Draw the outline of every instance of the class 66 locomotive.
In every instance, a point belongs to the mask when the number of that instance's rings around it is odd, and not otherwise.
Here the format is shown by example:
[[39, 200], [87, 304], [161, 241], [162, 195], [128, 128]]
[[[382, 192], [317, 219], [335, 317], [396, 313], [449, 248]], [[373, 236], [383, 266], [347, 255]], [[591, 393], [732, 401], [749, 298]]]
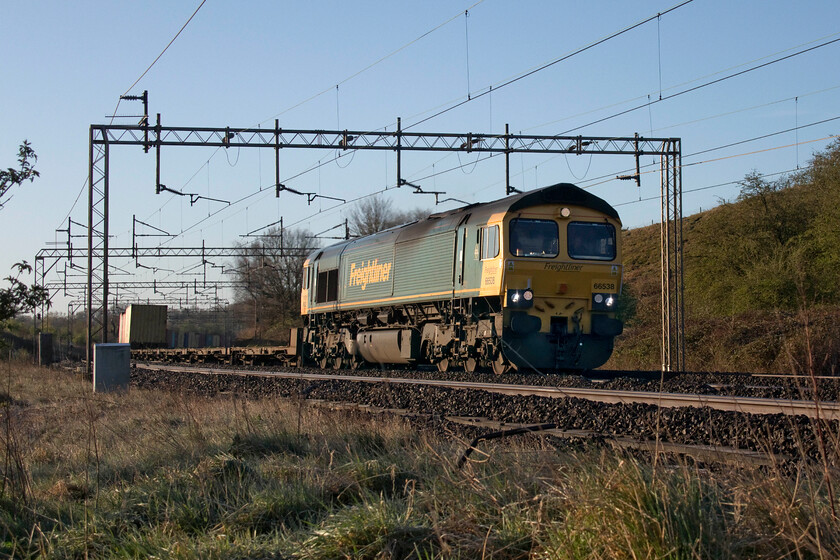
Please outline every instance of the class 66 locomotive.
[[617, 212], [603, 200], [571, 184], [563, 183], [489, 202], [431, 215], [426, 219], [314, 251], [305, 261], [301, 306], [305, 326], [300, 332], [299, 351], [304, 362], [337, 369], [375, 364], [435, 365], [441, 372], [457, 367], [469, 372], [488, 367], [494, 372], [587, 370], [603, 365], [612, 353], [614, 338], [624, 330], [615, 313], [622, 285], [620, 222]]

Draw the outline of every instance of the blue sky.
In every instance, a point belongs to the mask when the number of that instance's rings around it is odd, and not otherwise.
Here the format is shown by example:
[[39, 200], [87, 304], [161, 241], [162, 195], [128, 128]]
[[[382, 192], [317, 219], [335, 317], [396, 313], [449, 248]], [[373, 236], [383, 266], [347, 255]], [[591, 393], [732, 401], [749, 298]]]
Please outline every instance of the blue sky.
[[[502, 88], [498, 84], [677, 5], [677, 0], [637, 2], [602, 1], [584, 2], [538, 1], [311, 2], [207, 0], [177, 40], [130, 93], [149, 91], [151, 114], [161, 113], [164, 126], [272, 127], [276, 117], [283, 128], [392, 130], [398, 116], [406, 126], [494, 86], [493, 92], [415, 127], [412, 131], [502, 133], [507, 122], [514, 133], [681, 137], [685, 215], [738, 196], [738, 185], [702, 188], [737, 181], [753, 169], [769, 175], [802, 166], [840, 130], [840, 120], [804, 127], [840, 115], [840, 41], [669, 99], [672, 95], [840, 37], [840, 5], [835, 1], [800, 2], [696, 0], [634, 30]], [[67, 217], [87, 223], [88, 130], [92, 123], [107, 123], [119, 99], [165, 47], [201, 2], [197, 0], [130, 2], [4, 2], [0, 8], [0, 167], [13, 166], [20, 141], [29, 139], [39, 156], [40, 179], [18, 190], [0, 214], [0, 272], [64, 237], [54, 230], [66, 227]], [[192, 206], [181, 196], [154, 193], [154, 156], [126, 146], [111, 151], [111, 246], [130, 246], [132, 216], [179, 236], [165, 242], [170, 246], [227, 246], [246, 239], [239, 236], [280, 219], [319, 232], [343, 221], [350, 206], [273, 193], [274, 166], [272, 151], [171, 148], [163, 151], [162, 182], [176, 189], [231, 201], [254, 195], [229, 207], [202, 200]], [[627, 227], [659, 221], [658, 173], [645, 174], [642, 186], [607, 179], [633, 166], [632, 157], [528, 155], [511, 157], [512, 184], [524, 190], [559, 182], [575, 182], [616, 205]], [[417, 154], [403, 155], [403, 177], [467, 202], [493, 200], [504, 195], [504, 158], [475, 163], [476, 154]], [[350, 200], [395, 186], [395, 155], [358, 151], [285, 183], [292, 188]], [[326, 151], [288, 150], [281, 154], [281, 176], [287, 178], [336, 155]], [[433, 207], [434, 200], [402, 188], [385, 192], [398, 208]], [[690, 154], [798, 127], [804, 128], [696, 156]], [[661, 96], [666, 100], [590, 126], [583, 126]], [[185, 261], [146, 264], [182, 272], [195, 264]], [[117, 114], [137, 114], [140, 104], [123, 101]], [[135, 273], [133, 262], [119, 265]], [[162, 241], [146, 237], [147, 246]]]

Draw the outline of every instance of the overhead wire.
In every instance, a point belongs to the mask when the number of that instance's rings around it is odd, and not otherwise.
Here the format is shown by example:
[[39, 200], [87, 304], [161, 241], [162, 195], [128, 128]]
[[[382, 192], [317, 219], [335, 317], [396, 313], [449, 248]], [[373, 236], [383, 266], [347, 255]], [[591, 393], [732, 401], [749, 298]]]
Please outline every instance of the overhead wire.
[[127, 95], [142, 79], [151, 69], [180, 35], [206, 2], [206, 0], [202, 0], [200, 4], [162, 51], [137, 79], [126, 91], [123, 95]]
[[[267, 123], [331, 91], [334, 87], [338, 91], [339, 86], [348, 82], [421, 40], [460, 17], [464, 12], [459, 11], [458, 13], [412, 40], [387, 54], [361, 69], [339, 81], [334, 85], [319, 92], [259, 123], [257, 126]], [[473, 9], [483, 3], [486, 0], [478, 0], [469, 6], [465, 12]], [[389, 124], [370, 131], [375, 132], [395, 125], [395, 123], [389, 123]], [[340, 154], [326, 163], [336, 162], [343, 156]], [[210, 157], [211, 160], [218, 153], [221, 148], [217, 148]], [[311, 167], [311, 171], [317, 169], [321, 166]], [[338, 113], [338, 97], [336, 100]]]
[[[743, 183], [744, 179], [740, 179], [731, 181], [683, 190], [682, 193], [686, 194], [734, 185]], [[637, 200], [633, 200], [625, 202], [611, 204], [611, 206], [616, 207], [626, 206], [656, 200], [660, 200], [661, 196], [655, 196], [653, 197], [641, 198]], [[792, 173], [797, 171], [797, 169], [791, 169], [787, 170], [766, 174], [761, 174], [762, 178], [772, 177]]]
[[749, 152], [706, 160], [684, 164], [682, 164], [682, 168], [703, 164], [714, 162], [761, 153], [812, 143], [830, 140], [840, 137], [840, 135], [829, 135], [821, 138], [797, 142]]
[[794, 127], [754, 137], [749, 139], [738, 141], [728, 144], [692, 153], [683, 157], [692, 157], [706, 153], [742, 144], [767, 138], [774, 136], [791, 132], [798, 132], [799, 130], [838, 120], [840, 119], [840, 116], [833, 117]]
[[[683, 160], [707, 153], [772, 137], [791, 132], [796, 129], [788, 128], [738, 141], [709, 148], [683, 155]], [[624, 174], [635, 170], [630, 168], [615, 172], [590, 179], [584, 182], [598, 181], [602, 179], [608, 179], [608, 181], [614, 180], [616, 175]], [[840, 120], [840, 116], [836, 116], [830, 118], [798, 126], [796, 130], [808, 128], [829, 122]], [[656, 163], [641, 165], [641, 170], [656, 165]], [[830, 136], [825, 138], [807, 142], [813, 142], [831, 138]], [[693, 163], [683, 164], [683, 168], [694, 164]], [[718, 160], [708, 160], [712, 162]], [[760, 153], [758, 152], [749, 152], [752, 153]]]
[[[504, 154], [500, 153], [491, 153], [478, 157], [475, 161], [462, 164], [419, 177], [412, 177], [412, 181], [417, 182], [426, 180], [479, 163]], [[791, 132], [794, 129], [787, 129], [711, 148], [685, 155], [683, 159], [688, 158], [718, 150]], [[682, 163], [684, 167], [739, 157], [794, 146], [790, 144], [773, 148], [692, 163]], [[587, 181], [583, 188], [588, 189], [615, 180], [615, 176], [629, 170], [593, 178]], [[367, 197], [386, 192], [391, 189], [387, 186], [381, 190], [349, 200], [345, 203], [337, 203], [326, 210], [331, 210], [357, 201]], [[324, 161], [285, 179], [285, 182], [316, 170], [325, 165], [335, 160]], [[180, 233], [176, 237], [191, 231], [206, 221], [229, 207], [225, 207], [203, 218]], [[266, 187], [232, 202], [231, 206], [242, 202], [270, 189], [270, 187]], [[806, 128], [840, 119], [840, 116], [799, 126], [799, 128]], [[321, 212], [317, 212], [287, 226], [288, 227], [310, 220]], [[835, 136], [828, 137], [807, 141], [799, 144], [816, 142], [832, 138]], [[474, 191], [473, 195], [493, 186], [493, 184]], [[642, 174], [654, 173], [659, 170], [644, 171]], [[167, 239], [161, 245], [168, 243], [172, 239]], [[601, 182], [591, 183], [601, 179], [607, 179]], [[232, 214], [234, 216], [242, 212], [241, 210]], [[648, 164], [642, 167], [649, 167], [655, 164]], [[536, 164], [545, 164], [548, 160]]]
[[[699, 151], [684, 155], [682, 159], [688, 159], [699, 155], [776, 136], [792, 132], [796, 130], [808, 128], [829, 122], [840, 120], [840, 116], [833, 117], [801, 125], [795, 128], [791, 128], [780, 130], [774, 132], [705, 149]], [[615, 180], [615, 176], [635, 170], [633, 169], [623, 169], [623, 170], [587, 180], [585, 183], [602, 179]], [[451, 172], [456, 170], [461, 166], [456, 166], [436, 173], [437, 175]], [[483, 161], [502, 154], [492, 153], [478, 160]], [[809, 141], [807, 143], [815, 142], [832, 138], [834, 136], [827, 136], [827, 137]], [[560, 154], [536, 164], [539, 165], [544, 164], [560, 155]], [[430, 178], [431, 174], [414, 180], [421, 181]], [[761, 152], [765, 150], [761, 150], [754, 152], [750, 152], [741, 156], [748, 155]], [[642, 168], [654, 166], [656, 164], [645, 164]], [[482, 189], [475, 191], [476, 193], [494, 185], [490, 185]], [[794, 146], [792, 145], [781, 146], [775, 149]], [[693, 163], [683, 164], [683, 168], [693, 164]], [[719, 161], [717, 159], [706, 161]], [[472, 162], [464, 165], [472, 165]]]
[[[360, 196], [343, 203], [336, 204], [331, 207], [303, 217], [296, 221], [288, 224], [286, 227], [293, 227], [306, 222], [320, 215], [328, 215], [333, 211], [344, 205], [353, 203], [363, 199], [378, 195], [390, 189], [386, 187], [377, 191]], [[743, 157], [759, 153], [792, 147], [794, 143], [770, 148], [708, 160], [686, 164], [682, 164], [682, 167], [694, 166], [737, 157]], [[683, 193], [688, 193], [700, 191], [738, 183], [740, 181], [732, 181], [730, 182], [685, 190]], [[825, 137], [806, 141], [798, 142], [798, 145], [823, 141], [840, 137], [840, 135], [830, 135]], [[658, 199], [658, 197], [652, 197], [629, 202], [614, 204], [614, 206], [621, 206]], [[589, 189], [609, 181], [616, 180], [612, 177], [606, 181], [585, 186], [582, 188]], [[768, 177], [796, 171], [797, 170], [791, 170], [787, 171], [772, 173], [762, 175]], [[657, 172], [657, 170], [644, 171], [643, 174], [648, 174]], [[191, 270], [189, 267], [183, 267], [180, 272]], [[500, 154], [489, 154], [485, 159], [499, 155]], [[705, 153], [714, 149], [712, 149], [702, 151]], [[742, 141], [731, 145], [743, 143]]]
[[[716, 83], [725, 79], [728, 79], [737, 75], [739, 75], [748, 72], [775, 62], [778, 62], [787, 58], [790, 58], [791, 56], [795, 56], [804, 52], [807, 52], [808, 50], [812, 50], [815, 48], [819, 48], [820, 46], [824, 46], [828, 44], [835, 41], [831, 41], [831, 42], [820, 45], [811, 49], [807, 49], [806, 51], [802, 51], [794, 54], [787, 57], [783, 57], [782, 59], [778, 59], [762, 65], [728, 76], [703, 85], [680, 92], [668, 97], [674, 97], [678, 95], [681, 95], [690, 91], [693, 91], [700, 88], [700, 87], [704, 87], [713, 83]], [[295, 176], [296, 177], [300, 176], [304, 174], [320, 168], [323, 164], [324, 163], [320, 163], [316, 166], [312, 167], [300, 173]], [[259, 194], [264, 190], [266, 189], [260, 189], [260, 190], [247, 196], [240, 199], [240, 201], [244, 200], [253, 196], [255, 196]], [[502, 85], [508, 85], [508, 84], [523, 78], [531, 74], [526, 74], [519, 76], [512, 81], [507, 82]], [[550, 65], [560, 61], [562, 59], [559, 59], [554, 61], [548, 65], [541, 67], [531, 72], [532, 73], [548, 67]], [[493, 157], [492, 155], [487, 158], [485, 158], [477, 159], [476, 162], [472, 162], [466, 165], [475, 165], [478, 161], [482, 161], [485, 159], [489, 159], [489, 157]], [[442, 171], [440, 172], [436, 172], [431, 175], [427, 175], [426, 178], [433, 176], [436, 176], [443, 173], [448, 172], [446, 171]], [[688, 3], [689, 2], [683, 2], [683, 3], [671, 9], [676, 9], [676, 8]], [[457, 169], [465, 167], [463, 166], [465, 165], [461, 165], [453, 168], [451, 169]], [[195, 227], [195, 225], [191, 226], [185, 230], [183, 231], [185, 232]], [[414, 126], [420, 122], [424, 122], [423, 121], [419, 121], [419, 122], [412, 125], [410, 126]], [[489, 91], [481, 94], [482, 95], [489, 93]], [[452, 107], [448, 110], [454, 109], [456, 107]], [[329, 161], [333, 161], [338, 158], [334, 158], [333, 160], [329, 160]], [[385, 190], [388, 190], [388, 187], [386, 187]], [[428, 119], [424, 119], [424, 121], [430, 119], [426, 118]], [[207, 218], [211, 217], [213, 216], [207, 216], [209, 217]], [[306, 219], [310, 219], [312, 218], [308, 218]], [[657, 17], [659, 16], [654, 16]], [[589, 48], [591, 47], [586, 47]], [[327, 91], [329, 90], [324, 90]], [[203, 219], [202, 222], [204, 221]]]
[[792, 58], [835, 43], [840, 42], [840, 37], [838, 37], [815, 46], [781, 57], [711, 81], [665, 96], [660, 99], [651, 101], [590, 122], [567, 130], [559, 133], [559, 135], [564, 135], [578, 130], [584, 128], [610, 120], [649, 106], [681, 96], [698, 90], [745, 74]]
[[[455, 20], [461, 16], [463, 12], [459, 12], [450, 18], [393, 51], [382, 57], [360, 70], [341, 80], [334, 85], [337, 90], [340, 85], [348, 82], [358, 76], [424, 38]], [[323, 90], [259, 123], [258, 126], [266, 123], [331, 91], [333, 86]], [[485, 1], [479, 0], [467, 8], [465, 12], [473, 9]], [[374, 132], [392, 126], [396, 123], [388, 123], [390, 124], [371, 131]], [[340, 154], [326, 163], [331, 163], [338, 160], [342, 155]], [[310, 172], [320, 168], [320, 164], [309, 169]], [[217, 148], [210, 157], [214, 157], [221, 148]], [[264, 189], [261, 189], [252, 195], [258, 194]], [[239, 201], [249, 198], [245, 197]], [[231, 206], [237, 202], [232, 202]], [[185, 232], [193, 228], [188, 228]], [[224, 208], [219, 211], [228, 209]]]
[[[202, 0], [200, 4], [160, 53], [143, 72], [119, 98], [111, 117], [110, 125], [112, 124], [120, 105], [122, 96], [127, 95], [143, 78], [160, 59], [163, 55], [174, 42], [192, 20], [201, 8], [206, 2], [206, 0]], [[90, 175], [85, 180], [79, 193], [76, 198], [67, 215], [62, 222], [69, 218], [80, 198], [90, 180]]]
[[[689, 163], [683, 163], [678, 167], [683, 168], [737, 158], [793, 147], [797, 145], [801, 145], [830, 140], [840, 137], [840, 135], [829, 135], [820, 138], [788, 144], [776, 146], [764, 149], [758, 150], [695, 162]], [[616, 180], [615, 173], [609, 175], [605, 175], [593, 180], [602, 179], [606, 180], [583, 186], [580, 188], [589, 189]], [[641, 171], [641, 175], [657, 173], [660, 170], [654, 169], [647, 171]]]
[[[730, 116], [738, 113], [765, 107], [803, 97], [820, 94], [840, 88], [840, 85], [804, 93], [797, 96], [780, 99], [766, 103], [708, 116], [702, 118], [657, 128], [651, 130], [651, 133], [722, 117]], [[835, 117], [824, 120], [799, 126], [798, 123], [796, 129], [788, 129], [749, 139], [737, 142], [735, 144], [743, 143], [812, 126], [837, 119], [839, 117]], [[623, 170], [603, 176], [594, 178], [589, 180], [597, 180], [606, 177], [613, 177], [617, 174], [623, 174], [635, 171], [634, 169], [623, 169]], [[559, 157], [559, 154], [546, 159], [541, 162], [543, 164]], [[477, 190], [473, 194], [480, 192], [495, 185], [495, 183]], [[708, 149], [711, 151], [723, 148], [729, 145]], [[682, 157], [691, 157], [698, 154], [688, 154]], [[651, 164], [646, 164], [643, 168], [656, 163]], [[452, 168], [446, 171], [451, 171], [456, 168]], [[522, 174], [517, 174], [514, 176], [519, 176]]]
[[[389, 54], [381, 58], [375, 62], [352, 75], [339, 82], [339, 84], [344, 83], [357, 76], [373, 66], [395, 54], [410, 45], [418, 41], [424, 37], [455, 19], [460, 16], [460, 11], [459, 13], [440, 25], [427, 32], [416, 39], [410, 42]], [[567, 57], [562, 57], [553, 61], [549, 63], [517, 77], [504, 83], [500, 87], [504, 86], [519, 80], [535, 72], [539, 71], [559, 62], [564, 59], [568, 57], [568, 54]], [[159, 56], [155, 60], [146, 70], [141, 77], [126, 91], [130, 91], [140, 80], [151, 68], [154, 64], [162, 55], [169, 47], [178, 35], [176, 35]], [[202, 2], [190, 18], [184, 25], [178, 33], [179, 35], [195, 15], [204, 3], [204, 0]], [[585, 49], [591, 48], [591, 47], [601, 43], [610, 38], [611, 37], [606, 37], [608, 38], [603, 39], [584, 48]], [[691, 1], [691, 0], [682, 3], [662, 13], [667, 13], [667, 12], [675, 9]], [[621, 33], [638, 26], [645, 22], [641, 22], [622, 31], [618, 33]], [[482, 1], [477, 2], [470, 7], [465, 13], [468, 13], [468, 10], [471, 9], [481, 3], [484, 0], [480, 0]], [[662, 14], [657, 14], [656, 17], [658, 21]], [[83, 191], [83, 188], [82, 190], [77, 198], [78, 199]], [[492, 91], [493, 87], [491, 86], [490, 90], [487, 92]], [[649, 21], [653, 18], [649, 18], [645, 21]], [[677, 95], [687, 92], [681, 92], [678, 94], [674, 94]], [[330, 90], [325, 90], [321, 93], [323, 93]], [[259, 194], [260, 190], [258, 192], [252, 194]], [[795, 54], [801, 54], [800, 52]], [[290, 107], [287, 111], [291, 109]], [[423, 120], [428, 120], [427, 118]], [[462, 165], [458, 167], [463, 167]], [[613, 35], [616, 36], [616, 34]], [[338, 87], [338, 85], [335, 86]], [[818, 47], [813, 47], [816, 48]], [[793, 56], [795, 55], [790, 55]], [[709, 84], [704, 84], [707, 85]], [[417, 124], [419, 123], [414, 123]], [[75, 202], [74, 205], [75, 207]], [[72, 208], [71, 211], [72, 213]]]
[[[491, 84], [486, 91], [471, 98], [468, 85], [468, 92], [467, 99], [450, 106], [451, 101], [430, 110], [433, 111], [441, 107], [447, 108], [402, 129], [406, 130], [430, 119], [443, 114], [479, 97], [486, 95], [492, 95], [492, 91], [513, 83], [587, 50], [625, 33], [655, 19], [659, 22], [661, 16], [677, 9], [691, 2], [693, 0], [686, 0], [662, 12], [634, 24], [558, 58], [513, 77], [496, 84]], [[468, 83], [469, 77], [468, 34], [467, 37], [467, 65]], [[434, 163], [439, 163], [450, 156], [445, 156]], [[424, 113], [417, 113], [413, 118]], [[661, 70], [660, 72], [660, 89], [661, 87]], [[492, 105], [491, 107], [491, 124], [492, 122]]]
[[[460, 11], [450, 18], [393, 51], [380, 58], [358, 71], [338, 82], [336, 86], [342, 85], [357, 77], [368, 70], [390, 58], [455, 20], [461, 16], [463, 12]], [[331, 91], [333, 86], [331, 86], [319, 92], [276, 114], [262, 122], [265, 123], [277, 118]], [[472, 10], [474, 8], [484, 2], [484, 0], [479, 0], [468, 7], [466, 11]]]
[[[496, 88], [508, 85], [551, 66], [576, 54], [589, 49], [608, 40], [655, 19], [659, 19], [663, 15], [680, 7], [691, 2], [693, 0], [686, 0], [659, 14], [650, 17], [599, 40], [592, 43], [573, 52], [527, 72], [505, 82]], [[661, 100], [669, 99], [722, 81], [754, 70], [813, 50], [840, 40], [839, 38], [797, 52], [733, 74], [684, 90], [668, 96], [662, 97]], [[321, 167], [320, 161], [318, 166], [311, 167], [305, 171], [297, 175], [298, 176]], [[463, 104], [461, 103], [450, 107], [436, 114], [442, 114]], [[409, 126], [415, 126], [421, 122], [424, 122], [432, 117], [428, 117]], [[489, 93], [492, 89], [487, 92], [482, 93], [472, 98], [473, 99]], [[463, 164], [450, 169], [463, 169]], [[487, 158], [480, 158], [470, 164], [476, 164], [477, 162]], [[447, 23], [459, 16], [455, 16], [443, 24]], [[648, 106], [648, 104], [644, 104], [638, 107]], [[337, 160], [339, 156], [330, 161]], [[254, 195], [259, 194], [260, 191], [257, 191]], [[623, 114], [628, 111], [625, 111], [618, 114]], [[613, 117], [607, 117], [603, 120]], [[447, 171], [442, 171], [441, 174]], [[330, 89], [324, 91], [329, 91]]]
[[[688, 85], [694, 83], [714, 77], [748, 65], [799, 49], [808, 45], [812, 45], [833, 37], [838, 37], [839, 33], [833, 33], [785, 49], [726, 68], [673, 85], [661, 90], [663, 92], [671, 91]], [[580, 117], [637, 101], [643, 99], [650, 99], [652, 93], [648, 93], [596, 108], [558, 119], [520, 129], [527, 132], [535, 129], [553, 125]]]
[[[569, 53], [494, 86], [496, 90], [505, 87], [571, 58], [639, 27], [651, 21], [680, 8], [692, 2], [694, 0], [685, 0], [662, 12], [644, 19], [638, 22], [590, 43]], [[488, 94], [490, 90], [487, 90], [459, 102], [405, 127], [404, 130], [407, 130], [451, 111], [483, 96]]]
[[[683, 156], [684, 159], [718, 150], [791, 132], [794, 129], [786, 129], [711, 148], [706, 149]], [[775, 147], [765, 150], [761, 150], [694, 163], [684, 163], [683, 168], [701, 163], [709, 163], [720, 160], [746, 156], [773, 150], [832, 139], [837, 136], [830, 135], [825, 137], [803, 142]], [[631, 172], [635, 172], [635, 168], [631, 168], [613, 172], [586, 180], [581, 184], [582, 188], [588, 189], [597, 186], [616, 180], [616, 176]], [[798, 126], [801, 129], [840, 119], [840, 116]], [[498, 185], [500, 181], [496, 181], [473, 192], [473, 197], [478, 193]], [[551, 158], [541, 161], [536, 165], [542, 165], [560, 156], [556, 155]], [[483, 161], [501, 154], [492, 153], [481, 159]], [[515, 173], [513, 177], [523, 176], [525, 172], [524, 166], [522, 171]], [[644, 171], [640, 174], [658, 173], [658, 169]], [[438, 174], [451, 172], [457, 169], [457, 167], [444, 170]], [[641, 169], [653, 167], [656, 163], [642, 165]], [[415, 180], [419, 181], [429, 177], [429, 176]]]
[[[692, 165], [698, 165], [731, 158], [739, 157], [743, 157], [757, 153], [787, 148], [793, 146], [791, 144], [770, 148], [711, 160], [707, 160], [690, 164], [683, 164], [682, 167], [686, 167]], [[298, 221], [288, 224], [287, 227], [291, 227], [311, 220], [324, 212], [317, 212], [301, 218]], [[347, 204], [372, 196], [386, 192], [387, 189], [382, 189], [373, 193], [369, 193], [348, 201]], [[799, 142], [803, 144], [817, 142], [839, 137], [840, 135], [833, 135], [822, 138]], [[641, 202], [648, 200], [652, 200], [659, 197], [638, 200], [612, 205], [618, 206]], [[701, 188], [685, 190], [684, 193], [688, 193], [715, 187], [722, 185], [716, 185]], [[614, 176], [607, 181], [583, 187], [585, 189], [589, 189], [609, 181], [615, 180]], [[658, 170], [643, 171], [643, 174], [648, 174], [657, 173]], [[335, 210], [339, 206], [343, 204], [339, 204], [325, 211]], [[500, 154], [492, 154], [483, 159], [489, 159]], [[771, 176], [788, 172], [789, 171], [772, 174], [768, 174], [763, 176]], [[734, 184], [739, 181], [734, 181], [726, 184]]]
[[796, 99], [819, 94], [838, 89], [840, 89], [840, 85], [831, 87], [802, 94], [792, 97], [788, 97], [761, 104], [755, 105], [704, 117], [671, 125], [654, 128], [651, 129], [651, 135], [656, 132], [694, 124], [701, 122], [734, 115], [740, 113], [767, 107], [778, 104], [795, 100]]

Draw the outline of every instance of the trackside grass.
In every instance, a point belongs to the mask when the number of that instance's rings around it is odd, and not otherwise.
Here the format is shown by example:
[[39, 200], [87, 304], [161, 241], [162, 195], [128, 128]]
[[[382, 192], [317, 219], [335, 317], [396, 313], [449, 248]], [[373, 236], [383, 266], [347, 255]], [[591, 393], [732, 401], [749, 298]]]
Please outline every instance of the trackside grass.
[[[323, 410], [277, 399], [247, 400], [232, 394], [213, 398], [135, 389], [126, 394], [92, 395], [88, 383], [65, 372], [0, 362], [0, 556], [19, 558], [189, 558], [550, 559], [839, 558], [840, 530], [823, 469], [740, 468], [705, 470], [690, 465], [660, 462], [655, 469], [648, 460], [603, 447], [557, 447], [538, 437], [483, 446], [462, 471], [454, 466], [466, 443], [444, 429], [421, 430], [402, 419]], [[838, 475], [830, 470], [829, 479], [835, 489]]]

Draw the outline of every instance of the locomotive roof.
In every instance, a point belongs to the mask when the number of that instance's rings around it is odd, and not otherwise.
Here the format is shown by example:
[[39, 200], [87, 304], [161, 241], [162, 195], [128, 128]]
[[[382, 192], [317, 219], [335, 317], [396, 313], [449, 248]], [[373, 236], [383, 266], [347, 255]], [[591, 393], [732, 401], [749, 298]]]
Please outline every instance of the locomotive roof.
[[479, 207], [494, 207], [499, 209], [507, 207], [508, 211], [512, 211], [544, 204], [573, 205], [589, 208], [605, 214], [614, 219], [619, 220], [619, 216], [616, 210], [604, 200], [570, 183], [560, 183], [553, 185], [503, 198], [492, 202], [473, 204], [448, 211], [430, 215], [429, 218], [440, 218], [467, 211], [471, 211]]
[[456, 229], [467, 215], [474, 214], [488, 215], [504, 211], [509, 212], [545, 204], [582, 206], [602, 213], [616, 220], [621, 220], [615, 209], [604, 200], [570, 183], [559, 183], [553, 185], [503, 198], [498, 200], [485, 203], [476, 203], [451, 210], [430, 215], [427, 219], [398, 226], [363, 237], [341, 242], [315, 251], [310, 254], [310, 259], [315, 258], [320, 252], [324, 258], [338, 256], [344, 246], [397, 236], [397, 240], [402, 241], [426, 235], [432, 232], [442, 232]]
[[597, 196], [570, 183], [559, 183], [548, 187], [524, 193], [510, 207], [511, 211], [535, 205], [545, 204], [574, 205], [589, 208], [607, 215], [616, 220], [620, 220], [618, 213], [609, 203]]

